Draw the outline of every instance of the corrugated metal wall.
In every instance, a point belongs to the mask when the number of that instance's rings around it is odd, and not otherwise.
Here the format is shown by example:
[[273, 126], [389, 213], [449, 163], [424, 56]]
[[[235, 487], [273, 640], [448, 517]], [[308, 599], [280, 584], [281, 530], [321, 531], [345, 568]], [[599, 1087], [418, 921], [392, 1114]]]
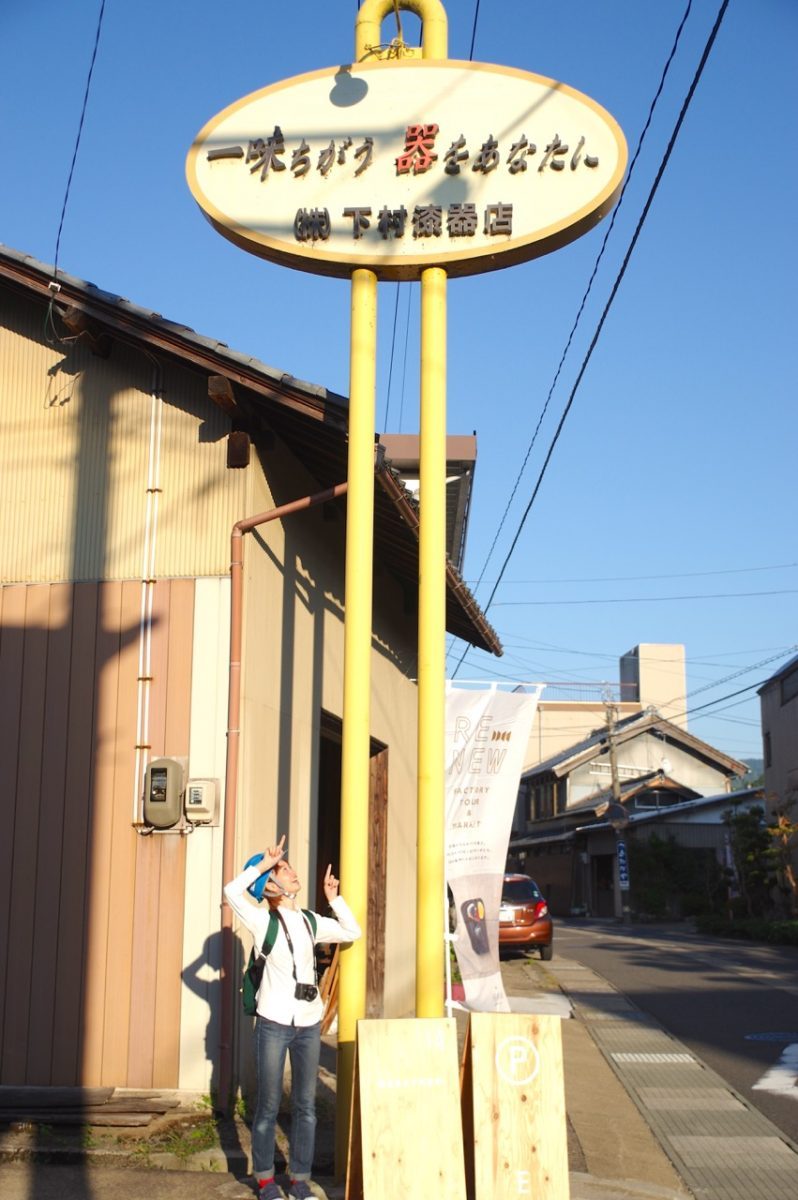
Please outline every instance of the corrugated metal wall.
[[[157, 507], [155, 574], [173, 577], [224, 575], [229, 567], [229, 529], [244, 513], [247, 471], [226, 470], [227, 418], [207, 399], [204, 375], [155, 361], [148, 353], [116, 340], [109, 359], [98, 358], [80, 341], [59, 341], [45, 325], [45, 304], [2, 289], [0, 295], [0, 473], [3, 483], [3, 520], [0, 524], [0, 582], [51, 582], [141, 578], [148, 505]], [[162, 395], [163, 403], [153, 402], [153, 391]]]
[[[169, 1087], [178, 1083], [185, 860], [185, 840], [178, 835], [141, 837], [131, 826], [131, 798], [134, 786], [140, 598], [138, 583], [11, 586], [0, 589], [0, 787], [4, 835], [0, 840], [0, 1073], [1, 1083], [115, 1085]], [[151, 754], [188, 755], [189, 747], [194, 581], [182, 580], [155, 584], [150, 727]]]

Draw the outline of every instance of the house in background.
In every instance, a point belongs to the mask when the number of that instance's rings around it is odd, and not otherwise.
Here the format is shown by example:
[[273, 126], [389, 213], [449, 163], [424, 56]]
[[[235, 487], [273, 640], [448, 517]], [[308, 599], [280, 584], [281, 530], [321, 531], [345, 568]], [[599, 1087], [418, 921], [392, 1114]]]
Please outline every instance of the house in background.
[[[798, 656], [795, 656], [769, 678], [759, 690], [764, 760], [764, 788], [768, 810], [772, 815], [783, 810], [791, 821], [798, 822]], [[798, 874], [798, 839], [793, 839], [795, 844], [791, 848], [791, 858], [794, 871]]]
[[[239, 520], [318, 495], [347, 480], [347, 401], [77, 279], [0, 247], [0, 464], [4, 484], [0, 541], [0, 791], [4, 828], [0, 856], [0, 975], [10, 984], [0, 991], [0, 1083], [71, 1084], [210, 1090], [217, 1079], [220, 1033], [220, 922], [231, 643], [231, 531]], [[346, 499], [341, 497], [262, 525], [244, 538], [238, 799], [230, 837], [236, 866], [284, 831], [310, 904], [318, 903], [323, 865], [338, 861]], [[416, 879], [416, 769], [418, 516], [416, 504], [378, 452], [375, 459], [375, 571], [372, 672], [369, 1012], [403, 1016], [414, 1004], [414, 928], [406, 907]], [[188, 781], [206, 781], [215, 800], [205, 824], [181, 819], [162, 832], [146, 822], [142, 799], [147, 764], [162, 756], [180, 763]], [[498, 641], [452, 564], [447, 565], [447, 630], [473, 644], [500, 653]], [[252, 1065], [235, 985], [233, 1038], [240, 1079]]]
[[[608, 703], [613, 703], [617, 719], [628, 719], [654, 708], [674, 724], [687, 728], [685, 650], [682, 644], [640, 643], [618, 660], [618, 679], [613, 683], [579, 684], [547, 682], [537, 707], [524, 761], [525, 768], [529, 770], [561, 753], [590, 735], [605, 723]], [[528, 818], [524, 792], [521, 788], [513, 819], [513, 833], [524, 832]]]
[[[521, 774], [518, 803], [525, 817], [524, 826], [512, 833], [508, 863], [534, 877], [548, 899], [553, 912], [560, 915], [587, 910], [598, 916], [619, 915], [616, 870], [615, 831], [607, 816], [614, 796], [609, 731], [605, 724], [587, 738]], [[614, 729], [617, 780], [623, 812], [615, 816], [634, 833], [639, 825], [646, 837], [668, 825], [668, 836], [677, 834], [684, 815], [691, 830], [682, 844], [698, 846], [697, 838], [705, 837], [703, 844], [723, 852], [722, 810], [729, 807], [732, 781], [745, 773], [746, 765], [724, 754], [651, 709], [619, 721]], [[717, 826], [710, 834], [697, 834], [695, 826]], [[703, 802], [712, 797], [712, 806]]]

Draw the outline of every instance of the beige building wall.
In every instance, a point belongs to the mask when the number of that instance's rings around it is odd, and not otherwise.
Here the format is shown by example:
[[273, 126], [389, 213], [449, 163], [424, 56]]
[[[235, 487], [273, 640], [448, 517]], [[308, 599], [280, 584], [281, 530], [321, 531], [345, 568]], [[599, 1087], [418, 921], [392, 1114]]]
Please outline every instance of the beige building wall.
[[[260, 527], [257, 537], [245, 535], [245, 570], [241, 773], [236, 861], [241, 863], [285, 830], [290, 858], [306, 885], [305, 896], [311, 898], [317, 867], [315, 856], [321, 710], [341, 719], [343, 696], [343, 615], [345, 504], [338, 500], [332, 520], [322, 509], [313, 509]], [[388, 847], [384, 1015], [405, 1015], [414, 1004], [414, 894], [416, 851], [416, 724], [415, 647], [407, 643], [413, 632], [402, 613], [399, 587], [383, 576], [377, 580], [372, 665], [372, 737], [388, 747]], [[286, 474], [271, 470], [268, 484], [257, 460], [250, 469], [249, 513], [261, 512], [318, 489], [297, 463]], [[243, 1044], [242, 1071], [247, 1069], [246, 1048]]]
[[203, 376], [174, 365], [157, 365], [150, 355], [116, 340], [109, 358], [97, 358], [81, 340], [44, 340], [42, 303], [0, 289], [0, 473], [3, 480], [3, 519], [0, 523], [0, 582], [48, 582], [141, 579], [145, 568], [156, 577], [223, 575], [229, 568], [229, 530], [242, 511], [247, 472], [226, 470], [226, 437], [230, 421], [206, 398]]
[[620, 662], [622, 690], [629, 690], [629, 695], [624, 694], [624, 699], [632, 699], [636, 688], [636, 699], [642, 709], [653, 706], [666, 719], [686, 729], [687, 723], [685, 647], [679, 644], [663, 644], [641, 643], [622, 657]]
[[[524, 769], [537, 765], [567, 748], [587, 738], [595, 731], [606, 726], [606, 712], [604, 704], [600, 702], [540, 701], [528, 745]], [[622, 703], [617, 706], [619, 720], [641, 712], [640, 706], [636, 703]]]
[[222, 865], [229, 658], [230, 586], [228, 577], [196, 580], [194, 609], [188, 777], [219, 781], [218, 825], [198, 826], [187, 839], [185, 877], [185, 914], [182, 943], [182, 980], [178, 1087], [207, 1093], [215, 1089], [216, 1081], [211, 1064], [218, 1057], [221, 980], [220, 896], [223, 884]]
[[[206, 378], [115, 340], [109, 359], [96, 358], [82, 341], [44, 338], [44, 304], [0, 289], [0, 464], [5, 492], [0, 538], [2, 641], [0, 660], [4, 721], [0, 730], [2, 797], [12, 837], [0, 847], [0, 891], [21, 919], [0, 943], [0, 963], [12, 977], [30, 978], [33, 991], [18, 990], [0, 1010], [4, 1082], [76, 1083], [208, 1089], [215, 1084], [209, 1060], [218, 1048], [221, 827], [143, 837], [133, 828], [147, 756], [187, 756], [189, 777], [218, 778], [223, 819], [229, 622], [230, 531], [234, 521], [318, 488], [287, 452], [267, 453], [268, 484], [258, 455], [247, 470], [226, 469], [227, 420], [206, 397]], [[292, 859], [305, 880], [314, 880], [321, 712], [342, 717], [344, 504], [335, 521], [316, 509], [246, 535], [243, 701], [237, 863], [285, 830]], [[388, 748], [388, 858], [386, 888], [385, 1015], [404, 1015], [413, 1007], [416, 834], [416, 634], [397, 585], [386, 571], [375, 579], [375, 630], [372, 659], [372, 736]], [[59, 946], [56, 967], [31, 955], [36, 943]], [[53, 1039], [19, 1036], [35, 1022], [53, 1031]]]
[[[684, 646], [679, 644], [650, 644], [642, 643], [619, 659], [622, 702], [615, 704], [619, 721], [653, 707], [665, 718], [686, 729], [686, 671]], [[524, 769], [536, 766], [588, 737], [594, 732], [606, 726], [606, 708], [601, 699], [582, 701], [563, 701], [546, 697], [545, 689], [537, 709], [525, 757]]]

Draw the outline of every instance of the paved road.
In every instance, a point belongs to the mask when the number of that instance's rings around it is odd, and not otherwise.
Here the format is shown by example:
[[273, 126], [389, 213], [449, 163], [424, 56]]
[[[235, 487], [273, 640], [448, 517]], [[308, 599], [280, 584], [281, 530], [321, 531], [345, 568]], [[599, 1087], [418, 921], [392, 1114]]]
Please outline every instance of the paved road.
[[557, 952], [596, 971], [695, 1053], [795, 1143], [798, 1138], [798, 948], [759, 946], [706, 938], [690, 933], [682, 926], [621, 926], [608, 922], [559, 921], [555, 944]]

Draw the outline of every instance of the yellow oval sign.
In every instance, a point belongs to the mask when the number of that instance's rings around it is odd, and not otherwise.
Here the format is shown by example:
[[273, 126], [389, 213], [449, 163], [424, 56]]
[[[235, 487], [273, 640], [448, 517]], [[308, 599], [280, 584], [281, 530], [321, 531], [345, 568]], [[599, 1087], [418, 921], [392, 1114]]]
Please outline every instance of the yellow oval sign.
[[277, 83], [244, 97], [215, 116], [199, 133], [187, 158], [187, 179], [195, 199], [216, 230], [249, 252], [309, 272], [347, 276], [358, 266], [373, 269], [381, 279], [414, 279], [427, 267], [439, 266], [454, 277], [496, 269], [548, 253], [588, 231], [612, 208], [621, 186], [627, 159], [626, 141], [616, 121], [591, 99], [562, 83], [518, 70], [486, 64], [416, 60], [397, 64], [372, 63], [322, 70]]

